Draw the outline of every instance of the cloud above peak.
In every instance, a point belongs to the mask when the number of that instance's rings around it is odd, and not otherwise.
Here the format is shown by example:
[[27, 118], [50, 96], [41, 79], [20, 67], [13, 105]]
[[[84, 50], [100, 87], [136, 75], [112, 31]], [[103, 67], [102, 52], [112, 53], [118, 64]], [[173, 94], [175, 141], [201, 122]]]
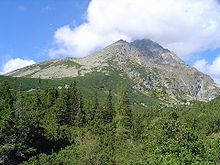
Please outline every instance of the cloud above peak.
[[149, 38], [157, 42], [170, 49], [183, 58], [190, 54], [206, 50], [220, 47], [220, 6], [217, 0], [157, 0], [159, 1], [151, 0], [92, 0], [89, 5], [87, 12], [86, 22], [77, 27], [71, 27], [67, 25], [60, 28], [55, 32], [54, 37], [55, 48], [51, 49], [49, 53], [51, 57], [69, 56], [78, 57], [85, 56], [94, 51], [120, 39], [123, 39], [129, 41], [136, 39]]
[[196, 68], [200, 71], [205, 73], [209, 75], [214, 79], [216, 83], [220, 84], [220, 55], [211, 63], [209, 63], [204, 59], [199, 60], [195, 62], [193, 66]]
[[4, 64], [3, 67], [2, 72], [0, 74], [4, 74], [12, 71], [18, 69], [34, 64], [36, 63], [32, 60], [26, 60], [18, 58], [15, 59], [11, 59]]

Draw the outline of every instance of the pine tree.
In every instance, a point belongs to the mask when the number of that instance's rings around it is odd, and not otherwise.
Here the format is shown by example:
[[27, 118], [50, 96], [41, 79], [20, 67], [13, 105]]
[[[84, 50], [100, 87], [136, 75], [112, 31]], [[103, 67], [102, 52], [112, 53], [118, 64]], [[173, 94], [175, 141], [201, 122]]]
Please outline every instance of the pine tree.
[[40, 122], [43, 116], [43, 110], [42, 112], [43, 108], [42, 97], [40, 93], [40, 91], [38, 88], [34, 93], [32, 97], [31, 96], [30, 104], [31, 102], [30, 109], [27, 110], [28, 113], [27, 114], [23, 114], [23, 115], [27, 115], [29, 119], [27, 120], [31, 120], [29, 122], [31, 128], [29, 129], [32, 131], [31, 129], [33, 129], [33, 133], [34, 132], [38, 131], [38, 128], [40, 128]]
[[94, 125], [96, 119], [99, 118], [98, 115], [97, 111], [98, 112], [99, 105], [97, 92], [95, 92], [94, 98], [91, 105], [91, 108], [88, 109], [88, 123]]
[[132, 120], [132, 114], [130, 106], [129, 100], [124, 87], [122, 86], [121, 85], [118, 89], [118, 95], [116, 109], [116, 115], [115, 119], [116, 125], [116, 137], [120, 140], [126, 139], [130, 138], [131, 134]]
[[40, 91], [38, 88], [37, 90], [34, 94], [33, 96], [31, 108], [32, 110], [36, 110], [37, 111], [42, 110], [43, 103], [42, 102]]
[[76, 112], [74, 124], [75, 126], [79, 127], [83, 126], [86, 122], [86, 118], [85, 115], [86, 115], [84, 110], [82, 96], [80, 92], [78, 92], [77, 95], [77, 101], [76, 99], [77, 103]]
[[55, 107], [56, 111], [56, 115], [59, 123], [62, 125], [81, 126], [85, 123], [85, 113], [83, 107], [83, 103], [81, 94], [77, 88], [76, 83], [75, 81], [74, 83], [68, 86], [67, 88], [63, 88], [60, 95], [57, 100], [56, 103]]
[[47, 109], [51, 107], [55, 104], [56, 99], [57, 99], [59, 94], [57, 90], [58, 89], [52, 88], [48, 89], [47, 89], [44, 94], [45, 95], [44, 104], [45, 108], [47, 108]]
[[37, 84], [37, 89], [40, 89], [41, 87], [41, 79], [42, 78], [38, 77]]
[[96, 111], [96, 123], [99, 125], [104, 124], [104, 125], [112, 122], [115, 115], [114, 107], [113, 106], [112, 97], [111, 90], [109, 90], [108, 96], [104, 105], [105, 106], [99, 106]]
[[19, 119], [20, 115], [21, 117], [22, 109], [22, 97], [20, 88], [18, 88], [17, 92], [16, 90], [15, 98], [13, 103], [13, 107], [15, 114], [14, 114], [17, 119]]
[[[18, 164], [29, 157], [33, 155], [38, 150], [45, 148], [44, 143], [44, 139], [42, 134], [44, 130], [40, 126], [41, 108], [42, 104], [41, 103], [41, 96], [38, 90], [33, 95], [29, 94], [23, 99], [21, 95], [21, 91], [18, 89], [16, 92], [13, 106], [13, 110], [11, 110], [10, 117], [5, 124], [0, 137], [0, 142], [4, 145], [4, 149], [1, 151], [5, 154], [4, 163], [2, 164]], [[26, 101], [23, 106], [22, 101]], [[27, 102], [27, 96], [28, 100], [31, 102]]]
[[74, 124], [75, 126], [75, 121], [76, 115], [79, 105], [78, 91], [76, 82], [74, 80], [74, 83], [69, 85], [68, 89], [67, 90], [68, 100], [67, 104], [68, 110], [68, 112], [67, 112], [69, 116], [68, 120], [68, 124], [73, 126]]
[[113, 99], [111, 90], [109, 90], [108, 96], [106, 101], [105, 106], [103, 110], [104, 111], [103, 114], [103, 119], [105, 124], [112, 122], [114, 117], [115, 117], [115, 111], [113, 106], [113, 102], [112, 98]]
[[13, 106], [13, 99], [10, 89], [9, 85], [5, 82], [1, 83], [0, 84], [0, 111], [4, 109], [9, 109], [7, 108], [11, 109]]
[[61, 125], [65, 125], [68, 124], [69, 119], [68, 108], [69, 108], [68, 105], [68, 100], [67, 89], [63, 88], [61, 91], [60, 95], [59, 95], [58, 99], [57, 99], [54, 107], [56, 116], [59, 124]]

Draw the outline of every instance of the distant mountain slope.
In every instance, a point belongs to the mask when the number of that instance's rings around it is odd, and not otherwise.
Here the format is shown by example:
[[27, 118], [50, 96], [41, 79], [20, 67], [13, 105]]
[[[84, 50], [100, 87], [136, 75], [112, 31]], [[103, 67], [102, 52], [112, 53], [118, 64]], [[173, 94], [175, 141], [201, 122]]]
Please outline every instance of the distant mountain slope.
[[70, 58], [51, 60], [29, 66], [9, 73], [6, 75], [17, 77], [26, 77], [48, 79], [52, 79], [70, 77], [79, 77], [96, 72], [101, 72], [107, 75], [114, 73], [120, 76], [129, 78], [133, 83], [133, 88], [139, 91], [146, 93], [152, 90], [166, 91], [171, 97], [180, 98], [185, 98], [189, 100], [195, 99], [200, 100], [210, 100], [216, 97], [219, 93], [219, 89], [210, 77], [187, 65], [178, 57], [173, 53], [167, 49], [165, 49], [161, 46], [153, 41], [144, 39], [145, 40], [137, 40], [130, 43], [120, 40], [93, 54], [82, 58]]
[[22, 91], [29, 91], [27, 92], [33, 91], [37, 88], [39, 87], [43, 90], [47, 90], [49, 88], [55, 88], [59, 89], [65, 86], [74, 82], [75, 81], [77, 82], [77, 86], [80, 88], [82, 93], [85, 99], [86, 98], [93, 99], [96, 93], [100, 99], [102, 98], [106, 98], [109, 90], [111, 89], [113, 96], [114, 99], [115, 97], [117, 92], [117, 88], [119, 84], [125, 86], [130, 97], [130, 100], [131, 104], [138, 107], [139, 106], [144, 107], [152, 105], [161, 103], [161, 100], [156, 96], [152, 93], [147, 94], [140, 91], [136, 91], [132, 86], [134, 85], [132, 81], [125, 77], [118, 76], [117, 72], [110, 75], [106, 75], [105, 73], [99, 72], [94, 72], [94, 73], [83, 76], [71, 78], [53, 79], [41, 79], [21, 77], [16, 77], [6, 76], [0, 75], [0, 83], [3, 82], [7, 82], [9, 85], [11, 89], [19, 89]]

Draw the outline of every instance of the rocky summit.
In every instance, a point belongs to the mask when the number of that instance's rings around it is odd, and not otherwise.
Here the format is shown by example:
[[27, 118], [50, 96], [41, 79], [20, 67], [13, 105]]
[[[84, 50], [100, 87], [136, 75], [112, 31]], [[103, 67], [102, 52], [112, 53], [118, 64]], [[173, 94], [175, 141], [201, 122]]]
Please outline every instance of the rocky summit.
[[158, 44], [148, 39], [144, 39], [142, 40], [136, 40], [130, 43], [123, 40], [120, 40], [110, 45], [103, 49], [83, 58], [69, 58], [50, 60], [36, 64], [11, 72], [5, 75], [17, 77], [26, 77], [48, 79], [52, 79], [68, 77], [74, 77], [83, 76], [87, 74], [92, 74], [95, 72], [102, 72], [110, 76], [113, 72], [118, 74], [118, 76], [125, 76], [133, 82], [133, 88], [139, 91], [146, 92], [153, 90], [165, 91], [171, 95], [177, 97], [185, 98], [189, 100], [194, 100], [207, 101], [216, 97], [219, 92], [219, 88], [210, 77], [187, 65], [177, 56], [172, 52]]

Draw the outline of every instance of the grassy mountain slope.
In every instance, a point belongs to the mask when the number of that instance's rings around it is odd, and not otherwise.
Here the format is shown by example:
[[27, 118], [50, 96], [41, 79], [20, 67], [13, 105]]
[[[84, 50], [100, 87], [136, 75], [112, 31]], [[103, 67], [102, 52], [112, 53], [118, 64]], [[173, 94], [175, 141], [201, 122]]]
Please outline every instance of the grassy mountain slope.
[[154, 42], [150, 40], [137, 40], [131, 43], [121, 40], [120, 40], [91, 55], [81, 58], [70, 58], [51, 60], [29, 66], [9, 73], [6, 75], [17, 77], [24, 77], [48, 79], [66, 78], [75, 77], [81, 77], [98, 72], [103, 73], [107, 75], [116, 74], [132, 81], [132, 88], [143, 93], [147, 93], [152, 90], [159, 90], [168, 92], [175, 100], [176, 97], [189, 100], [210, 100], [216, 97], [219, 93], [219, 89], [210, 77], [185, 64], [184, 62], [173, 53]]
[[5, 81], [9, 83], [10, 87], [16, 89], [20, 88], [24, 91], [28, 91], [32, 89], [34, 89], [38, 87], [40, 80], [40, 86], [42, 89], [46, 89], [49, 87], [53, 88], [52, 87], [56, 88], [65, 86], [66, 84], [70, 84], [76, 81], [84, 96], [88, 98], [90, 98], [94, 97], [95, 93], [97, 92], [100, 98], [105, 97], [106, 97], [109, 89], [113, 90], [113, 93], [116, 93], [117, 87], [118, 85], [122, 85], [126, 87], [128, 91], [131, 96], [131, 100], [134, 105], [140, 105], [145, 106], [155, 104], [160, 102], [162, 101], [151, 92], [149, 93], [144, 93], [136, 90], [132, 88], [133, 84], [133, 82], [128, 79], [124, 78], [121, 77], [116, 74], [112, 73], [111, 75], [107, 75], [101, 72], [93, 72], [95, 73], [88, 74], [85, 76], [74, 78], [50, 79], [37, 79], [33, 78], [17, 77], [4, 76], [0, 76], [0, 82]]

